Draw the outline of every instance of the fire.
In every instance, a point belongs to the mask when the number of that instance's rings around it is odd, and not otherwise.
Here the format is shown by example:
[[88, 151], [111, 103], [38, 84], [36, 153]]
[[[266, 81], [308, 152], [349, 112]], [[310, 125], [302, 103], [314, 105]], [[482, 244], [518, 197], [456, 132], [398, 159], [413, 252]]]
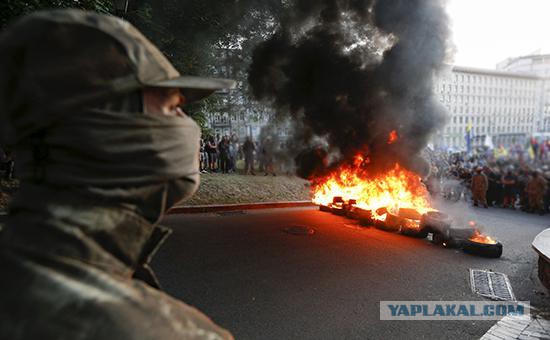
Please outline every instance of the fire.
[[487, 244], [495, 244], [498, 242], [497, 241], [488, 236], [481, 234], [476, 228], [474, 232], [474, 233], [469, 239], [470, 241], [478, 243]]
[[397, 141], [398, 137], [397, 131], [396, 130], [392, 130], [389, 135], [388, 138], [388, 144], [392, 144]]
[[346, 201], [353, 199], [357, 200], [355, 206], [359, 208], [372, 211], [373, 217], [384, 222], [387, 215], [386, 211], [396, 215], [400, 208], [412, 208], [422, 214], [432, 210], [428, 199], [429, 195], [419, 176], [400, 167], [397, 163], [393, 169], [384, 174], [370, 177], [355, 163], [354, 166], [346, 167], [334, 172], [325, 178], [315, 180], [312, 184], [313, 202], [319, 205], [329, 206], [335, 196], [340, 196]]

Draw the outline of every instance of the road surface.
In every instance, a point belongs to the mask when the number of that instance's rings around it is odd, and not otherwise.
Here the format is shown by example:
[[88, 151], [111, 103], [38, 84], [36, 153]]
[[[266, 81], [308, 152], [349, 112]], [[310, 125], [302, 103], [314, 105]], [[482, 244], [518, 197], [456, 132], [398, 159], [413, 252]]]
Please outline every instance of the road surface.
[[[153, 265], [161, 283], [167, 292], [202, 310], [217, 323], [231, 331], [237, 339], [435, 339], [478, 339], [493, 325], [496, 321], [379, 321], [379, 302], [386, 300], [483, 300], [471, 292], [469, 281], [469, 268], [488, 269], [508, 274], [518, 300], [529, 300], [535, 307], [550, 306], [549, 299], [536, 278], [536, 255], [529, 245], [535, 235], [550, 225], [550, 218], [502, 209], [482, 209], [469, 211], [479, 223], [485, 225], [486, 231], [504, 244], [504, 253], [501, 259], [486, 259], [465, 254], [459, 250], [444, 249], [422, 240], [369, 228], [358, 227], [354, 221], [310, 208], [298, 208], [240, 212], [224, 214], [170, 215], [162, 223], [174, 229], [174, 233], [156, 256]], [[285, 227], [306, 226], [315, 229], [314, 235], [295, 235], [284, 232]]]

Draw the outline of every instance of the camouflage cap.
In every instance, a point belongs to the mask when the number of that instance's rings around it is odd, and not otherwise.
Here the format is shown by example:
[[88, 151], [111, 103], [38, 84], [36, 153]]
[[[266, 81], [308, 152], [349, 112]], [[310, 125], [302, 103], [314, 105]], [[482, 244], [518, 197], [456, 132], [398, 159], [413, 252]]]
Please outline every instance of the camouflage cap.
[[234, 80], [204, 78], [181, 75], [155, 46], [128, 22], [113, 16], [71, 9], [36, 12], [19, 19], [0, 34], [0, 129], [0, 143], [12, 145], [41, 129], [87, 105], [101, 102], [118, 95], [128, 93], [147, 86], [181, 88], [188, 102], [197, 100], [221, 89], [231, 88], [235, 86]]
[[[67, 105], [89, 99], [100, 98], [107, 94], [123, 93], [146, 86], [181, 88], [189, 101], [199, 100], [217, 90], [232, 88], [236, 85], [233, 80], [182, 76], [158, 49], [134, 27], [128, 22], [113, 16], [70, 9], [35, 12], [21, 19], [7, 29], [0, 38], [0, 50], [4, 51], [3, 56], [10, 54], [12, 66], [20, 72], [15, 76], [27, 75], [22, 80], [27, 81], [30, 91], [35, 91], [34, 96], [41, 95], [49, 102], [59, 96], [61, 91], [65, 100], [62, 104]], [[5, 70], [6, 63], [2, 62], [1, 66]]]

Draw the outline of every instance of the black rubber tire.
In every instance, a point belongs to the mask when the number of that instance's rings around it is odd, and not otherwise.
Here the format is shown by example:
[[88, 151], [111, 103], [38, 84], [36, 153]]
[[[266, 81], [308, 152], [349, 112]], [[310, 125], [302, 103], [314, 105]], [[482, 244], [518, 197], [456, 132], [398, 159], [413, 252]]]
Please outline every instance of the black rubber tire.
[[379, 221], [376, 225], [377, 228], [385, 231], [394, 232], [399, 232], [401, 223], [401, 219], [398, 217], [387, 212], [386, 221]]
[[358, 221], [361, 226], [368, 227], [376, 226], [377, 224], [377, 222], [371, 219], [359, 218]]
[[447, 220], [450, 218], [449, 215], [446, 214], [438, 211], [431, 211], [424, 214], [427, 215], [425, 216], [439, 220]]
[[401, 234], [411, 237], [423, 239], [427, 237], [428, 233], [428, 229], [427, 228], [423, 228], [418, 231], [414, 231], [413, 229], [404, 229], [406, 228], [402, 229]]
[[374, 226], [378, 229], [389, 232], [399, 232], [399, 226], [388, 225], [385, 223], [381, 221], [377, 221]]
[[445, 241], [445, 243], [444, 247], [447, 248], [453, 249], [456, 248], [460, 248], [461, 246], [461, 242], [453, 239], [449, 239]]
[[325, 212], [330, 212], [333, 210], [330, 207], [322, 205], [319, 205], [319, 210]]
[[371, 226], [375, 224], [375, 222], [372, 218], [370, 211], [365, 210], [357, 208], [356, 208], [352, 211], [351, 212], [350, 217], [359, 221], [361, 224]]
[[429, 212], [424, 214], [423, 213], [420, 223], [422, 227], [428, 227], [435, 230], [439, 230], [440, 232], [444, 232], [450, 228], [452, 224], [452, 219], [447, 215], [443, 213], [439, 212]]
[[503, 249], [502, 245], [499, 241], [495, 244], [485, 244], [474, 242], [467, 240], [465, 240], [462, 245], [463, 251], [468, 254], [473, 255], [490, 258], [500, 258], [502, 254]]
[[346, 211], [347, 210], [343, 209], [332, 208], [331, 210], [333, 214], [340, 216], [346, 216]]
[[439, 232], [435, 232], [434, 231], [432, 240], [431, 242], [436, 245], [442, 245], [445, 240], [445, 238], [443, 234]]

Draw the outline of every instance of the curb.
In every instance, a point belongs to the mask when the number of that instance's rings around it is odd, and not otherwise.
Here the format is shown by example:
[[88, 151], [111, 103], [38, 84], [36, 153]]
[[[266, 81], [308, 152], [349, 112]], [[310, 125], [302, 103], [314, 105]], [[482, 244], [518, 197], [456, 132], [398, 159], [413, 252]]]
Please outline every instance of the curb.
[[513, 340], [518, 339], [522, 340], [527, 339], [531, 340], [546, 339], [550, 339], [550, 321], [537, 316], [532, 316], [525, 315], [521, 316], [506, 316], [489, 329], [479, 340]]
[[177, 206], [168, 210], [167, 214], [184, 214], [203, 213], [218, 212], [242, 210], [248, 210], [269, 209], [280, 208], [303, 207], [312, 207], [316, 205], [310, 201], [293, 201], [289, 202], [276, 202], [254, 203], [234, 204], [212, 205], [184, 206]]

